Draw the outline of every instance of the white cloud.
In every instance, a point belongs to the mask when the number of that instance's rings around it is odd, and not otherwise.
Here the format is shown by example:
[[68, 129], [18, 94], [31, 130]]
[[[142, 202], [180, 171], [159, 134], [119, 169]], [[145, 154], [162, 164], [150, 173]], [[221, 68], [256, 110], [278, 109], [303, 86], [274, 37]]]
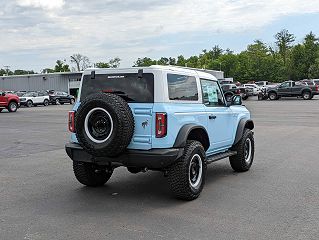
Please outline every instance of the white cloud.
[[60, 9], [64, 4], [64, 0], [17, 0], [17, 4], [20, 6], [25, 7], [31, 7], [42, 8], [46, 10]]

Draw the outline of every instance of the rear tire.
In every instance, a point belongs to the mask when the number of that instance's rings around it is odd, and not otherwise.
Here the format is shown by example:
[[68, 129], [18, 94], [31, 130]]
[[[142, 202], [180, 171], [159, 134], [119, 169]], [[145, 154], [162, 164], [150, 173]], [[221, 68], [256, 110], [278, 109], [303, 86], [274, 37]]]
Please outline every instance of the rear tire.
[[304, 91], [303, 93], [302, 91], [302, 96], [304, 100], [310, 100], [311, 98], [311, 93], [308, 91]]
[[46, 98], [43, 103], [44, 106], [48, 106], [49, 104], [49, 102]]
[[269, 92], [269, 99], [272, 100], [278, 100], [278, 97], [276, 93], [275, 92], [271, 92], [270, 94]]
[[72, 100], [71, 98], [70, 103], [72, 106], [75, 102], [75, 100], [73, 99]]
[[205, 151], [201, 143], [197, 141], [188, 141], [184, 149], [183, 156], [175, 163], [169, 168], [168, 173], [168, 181], [171, 189], [175, 196], [180, 199], [187, 200], [193, 200], [197, 198], [200, 194], [203, 188], [205, 183], [207, 164]]
[[74, 174], [77, 180], [82, 184], [87, 186], [94, 187], [102, 186], [109, 180], [112, 175], [113, 171], [113, 169], [102, 168], [96, 165], [90, 163], [80, 162], [73, 161], [73, 168]]
[[15, 102], [10, 102], [8, 106], [8, 111], [11, 112], [16, 112], [18, 108], [18, 104]]
[[243, 135], [241, 139], [236, 145], [232, 147], [232, 150], [237, 151], [237, 155], [232, 156], [229, 158], [231, 167], [232, 167], [234, 171], [239, 172], [244, 172], [249, 170], [253, 162], [254, 156], [254, 141], [253, 132], [249, 129], [245, 129]]

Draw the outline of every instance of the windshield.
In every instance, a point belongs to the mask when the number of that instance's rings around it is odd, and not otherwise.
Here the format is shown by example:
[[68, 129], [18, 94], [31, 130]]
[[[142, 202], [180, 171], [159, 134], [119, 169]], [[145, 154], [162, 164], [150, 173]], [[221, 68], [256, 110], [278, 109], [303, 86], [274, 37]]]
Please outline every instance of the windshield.
[[26, 93], [22, 96], [25, 97], [34, 97], [32, 96], [36, 93]]
[[154, 103], [154, 75], [151, 73], [144, 73], [142, 78], [139, 78], [137, 73], [122, 73], [118, 74], [97, 74], [93, 80], [90, 75], [84, 75], [83, 80], [81, 94], [81, 101], [85, 99], [88, 96], [95, 93], [102, 92], [108, 93], [109, 92], [114, 93], [120, 96], [128, 102], [150, 103]]

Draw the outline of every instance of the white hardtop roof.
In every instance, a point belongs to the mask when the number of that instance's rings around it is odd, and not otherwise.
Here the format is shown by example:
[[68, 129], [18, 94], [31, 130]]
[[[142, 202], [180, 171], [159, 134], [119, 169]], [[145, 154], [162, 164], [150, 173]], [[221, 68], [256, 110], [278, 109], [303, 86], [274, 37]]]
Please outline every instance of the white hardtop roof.
[[140, 67], [120, 68], [89, 68], [84, 71], [84, 75], [89, 75], [93, 71], [95, 71], [97, 75], [98, 74], [115, 73], [136, 72], [140, 69], [142, 69], [146, 71], [157, 70], [174, 71], [183, 72], [191, 74], [196, 74], [200, 77], [202, 78], [206, 78], [214, 80], [218, 79], [211, 74], [204, 71], [207, 71], [204, 69], [199, 69], [183, 67], [175, 66], [167, 65], [169, 66], [155, 65], [151, 65], [153, 66], [145, 67]]

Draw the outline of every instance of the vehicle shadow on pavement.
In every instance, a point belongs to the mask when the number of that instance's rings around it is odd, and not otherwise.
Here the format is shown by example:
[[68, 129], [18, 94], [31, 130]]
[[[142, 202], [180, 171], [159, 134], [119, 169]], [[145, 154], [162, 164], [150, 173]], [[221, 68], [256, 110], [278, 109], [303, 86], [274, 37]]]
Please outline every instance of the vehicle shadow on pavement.
[[[149, 172], [144, 174], [140, 173], [135, 175], [128, 173], [120, 177], [116, 177], [116, 170], [114, 179], [112, 179], [103, 187], [95, 188], [83, 187], [81, 186], [68, 193], [71, 202], [76, 202], [74, 211], [96, 212], [103, 213], [111, 211], [126, 211], [128, 209], [139, 211], [139, 207], [146, 208], [157, 208], [172, 207], [183, 204], [190, 203], [186, 201], [176, 199], [170, 191], [168, 182], [161, 172]], [[203, 192], [204, 195], [206, 191], [218, 191], [218, 183], [220, 179], [236, 175], [227, 163], [214, 166], [208, 165], [206, 183]], [[210, 192], [207, 196], [214, 196]], [[199, 199], [194, 201], [200, 201], [201, 196]]]

